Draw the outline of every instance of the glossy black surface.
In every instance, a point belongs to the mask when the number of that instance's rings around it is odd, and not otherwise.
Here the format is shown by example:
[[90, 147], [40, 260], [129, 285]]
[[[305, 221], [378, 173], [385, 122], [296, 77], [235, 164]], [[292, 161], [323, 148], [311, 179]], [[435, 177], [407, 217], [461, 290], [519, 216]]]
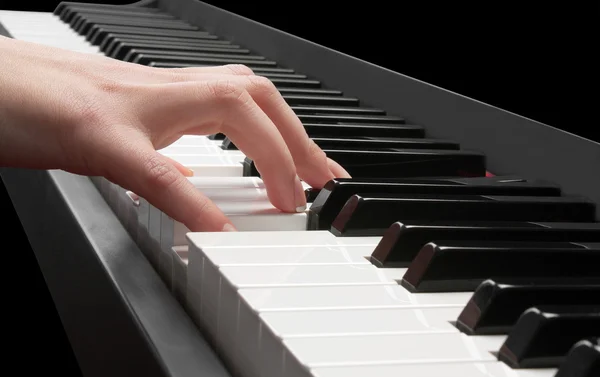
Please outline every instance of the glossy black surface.
[[210, 63], [215, 65], [238, 64], [243, 64], [249, 67], [276, 66], [276, 62], [268, 60], [265, 60], [261, 57], [246, 56], [242, 55], [236, 56], [231, 56], [227, 54], [197, 54], [186, 56], [180, 56], [175, 53], [167, 55], [158, 54], [151, 50], [149, 50], [143, 53], [139, 53], [130, 61], [134, 63], [146, 65], [151, 62], [159, 62], [163, 61], [172, 62]]
[[[443, 175], [448, 176], [485, 176], [485, 157], [475, 152], [459, 151], [427, 150], [374, 150], [370, 151], [333, 149], [323, 149], [327, 156], [338, 163], [352, 176], [357, 178], [368, 177], [400, 177], [433, 176]], [[246, 158], [244, 176], [260, 176], [251, 159]]]
[[396, 124], [385, 125], [381, 124], [355, 123], [339, 121], [336, 125], [335, 118], [328, 123], [313, 123], [304, 121], [303, 125], [308, 135], [312, 137], [337, 137], [341, 136], [348, 137], [384, 137], [407, 138], [421, 138], [425, 136], [425, 132], [423, 127], [414, 125]]
[[479, 285], [471, 298], [458, 317], [456, 323], [457, 328], [468, 335], [503, 334], [508, 334], [523, 312], [532, 307], [537, 306], [557, 305], [561, 306], [570, 305], [594, 305], [600, 307], [600, 284], [596, 285], [558, 284], [551, 285], [545, 284], [504, 284], [491, 280], [486, 280]]
[[[414, 138], [394, 138], [372, 137], [347, 137], [343, 136], [333, 137], [311, 136], [309, 133], [309, 137], [322, 149], [341, 149], [364, 150], [399, 149], [459, 150], [460, 146], [455, 143], [447, 141], [439, 141], [434, 139]], [[238, 148], [230, 140], [223, 144], [222, 149], [233, 150]], [[282, 96], [287, 100], [286, 95]], [[311, 97], [315, 99], [320, 97]], [[312, 99], [308, 98], [309, 102]], [[337, 97], [343, 99], [344, 97]]]
[[140, 35], [132, 34], [112, 33], [113, 32], [107, 34], [98, 47], [107, 56], [116, 58], [117, 49], [129, 43], [133, 44], [138, 43], [149, 43], [154, 45], [158, 48], [162, 45], [193, 46], [201, 45], [199, 46], [207, 45], [222, 48], [242, 48], [238, 45], [232, 44], [230, 41], [214, 39], [207, 39], [185, 38], [162, 36]]
[[572, 347], [567, 356], [554, 377], [596, 377], [600, 376], [600, 337], [591, 337], [588, 339], [580, 340]]
[[576, 197], [466, 195], [405, 194], [363, 194], [351, 196], [331, 225], [331, 231], [336, 235], [382, 235], [394, 222], [421, 221], [530, 221], [555, 222], [590, 222], [595, 220], [595, 204], [585, 199]]
[[[600, 242], [600, 223], [548, 223], [520, 222], [456, 221], [430, 221], [426, 220], [420, 222], [410, 221], [393, 223], [384, 233], [380, 242], [374, 250], [371, 256], [372, 263], [380, 267], [408, 267], [418, 252], [426, 243], [437, 240], [460, 241], [458, 240], [474, 241], [478, 240], [519, 241], [579, 242]], [[319, 205], [318, 198], [314, 203]]]
[[62, 12], [58, 13], [54, 12], [64, 22], [69, 23], [77, 14], [100, 15], [126, 15], [132, 17], [146, 17], [150, 16], [159, 18], [174, 19], [175, 17], [169, 14], [162, 12], [155, 8], [131, 7], [133, 8], [121, 7], [108, 7], [94, 6], [94, 4], [80, 3], [74, 6], [70, 6]]
[[571, 348], [578, 342], [585, 339], [600, 336], [600, 306], [549, 306], [532, 308], [526, 311], [519, 319], [505, 341], [498, 354], [498, 359], [515, 368], [536, 368], [559, 367], [563, 363]]
[[385, 115], [310, 115], [302, 114], [298, 116], [303, 123], [358, 123], [381, 124], [404, 124], [405, 122], [404, 118], [395, 116]]
[[[561, 192], [559, 187], [550, 183], [513, 179], [502, 179], [502, 177], [488, 178], [477, 177], [460, 179], [441, 179], [437, 182], [422, 182], [418, 179], [407, 179], [403, 182], [395, 182], [383, 179], [379, 181], [359, 179], [337, 179], [329, 181], [322, 189], [319, 196], [309, 211], [315, 221], [311, 221], [310, 229], [317, 229], [326, 230], [330, 229], [332, 223], [350, 197], [356, 194], [413, 194], [417, 193], [446, 195], [450, 194], [491, 195], [512, 195], [559, 196]], [[357, 147], [362, 144], [357, 142]]]
[[401, 285], [413, 292], [449, 292], [474, 291], [484, 280], [493, 279], [501, 283], [524, 284], [530, 283], [549, 284], [561, 284], [562, 282], [584, 284], [600, 284], [600, 244], [592, 245], [588, 248], [574, 243], [554, 242], [464, 241], [435, 241], [424, 245], [411, 263], [401, 281]]
[[77, 32], [84, 35], [87, 34], [90, 29], [93, 25], [98, 24], [121, 26], [142, 27], [147, 27], [159, 29], [180, 30], [199, 30], [199, 28], [185, 23], [179, 20], [134, 18], [128, 17], [120, 17], [111, 15], [107, 16], [86, 16], [80, 15], [73, 18], [71, 22], [72, 28]]
[[192, 38], [201, 40], [204, 39], [209, 40], [218, 38], [203, 31], [194, 31], [159, 29], [136, 27], [124, 27], [112, 25], [96, 24], [90, 28], [90, 29], [86, 36], [86, 40], [88, 41], [93, 45], [97, 45], [101, 44], [104, 38], [110, 33], [130, 34], [137, 35], [159, 36], [180, 37]]

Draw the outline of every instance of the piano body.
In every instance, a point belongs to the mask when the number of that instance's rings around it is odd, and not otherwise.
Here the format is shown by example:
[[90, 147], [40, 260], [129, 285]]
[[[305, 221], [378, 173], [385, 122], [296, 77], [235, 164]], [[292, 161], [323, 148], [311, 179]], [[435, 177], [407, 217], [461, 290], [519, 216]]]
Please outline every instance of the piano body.
[[[599, 375], [600, 299], [600, 201], [600, 144], [349, 56], [195, 0], [152, 0], [121, 6], [61, 3], [53, 14], [0, 11], [0, 32], [6, 35], [160, 67], [219, 65], [242, 60], [258, 73], [271, 78], [302, 119], [310, 135], [356, 172], [352, 180], [333, 182], [311, 198], [312, 208], [292, 219], [253, 217], [251, 206], [238, 217], [241, 225], [250, 217], [255, 223], [236, 233], [190, 233], [140, 198], [98, 177], [83, 177], [59, 171], [39, 171], [3, 168], [0, 173], [32, 245], [83, 373], [90, 376], [233, 376], [330, 377], [339, 376], [590, 377]], [[249, 161], [220, 135], [185, 139], [192, 144], [219, 150], [234, 162], [224, 167], [240, 178], [196, 177], [199, 188], [210, 190], [233, 182], [232, 194], [247, 195], [244, 184], [261, 185]], [[183, 159], [201, 170], [204, 159]], [[356, 159], [368, 159], [373, 165], [367, 170]], [[383, 176], [376, 166], [393, 165]], [[244, 50], [258, 60], [237, 56]]]

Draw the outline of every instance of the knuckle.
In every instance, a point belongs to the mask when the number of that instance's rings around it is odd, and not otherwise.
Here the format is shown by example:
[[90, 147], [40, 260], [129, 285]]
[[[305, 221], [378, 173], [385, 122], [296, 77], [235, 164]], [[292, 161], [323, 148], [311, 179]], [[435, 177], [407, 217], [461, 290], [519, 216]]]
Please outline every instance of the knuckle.
[[252, 75], [255, 73], [252, 69], [245, 65], [241, 64], [228, 64], [230, 65], [226, 65], [226, 68], [236, 75]]
[[151, 188], [166, 189], [173, 187], [178, 182], [179, 178], [175, 171], [175, 169], [165, 162], [155, 156], [152, 156], [145, 161], [144, 168], [147, 177], [147, 181]]
[[230, 80], [226, 79], [220, 79], [222, 80], [211, 81], [207, 82], [208, 90], [211, 96], [218, 101], [223, 102], [227, 102], [231, 104], [239, 104], [243, 105], [249, 101], [247, 93], [242, 87]]
[[277, 89], [271, 80], [263, 76], [249, 76], [248, 79], [250, 81], [250, 85], [253, 91], [257, 92], [261, 94], [270, 96], [278, 93]]

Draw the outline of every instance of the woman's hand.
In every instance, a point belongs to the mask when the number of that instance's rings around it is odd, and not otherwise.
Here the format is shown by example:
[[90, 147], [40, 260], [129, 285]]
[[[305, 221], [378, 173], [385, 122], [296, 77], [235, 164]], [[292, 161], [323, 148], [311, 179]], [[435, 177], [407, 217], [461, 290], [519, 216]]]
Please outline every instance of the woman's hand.
[[219, 231], [232, 229], [231, 223], [221, 211], [186, 179], [186, 168], [155, 151], [172, 143], [185, 134], [207, 135], [221, 132], [227, 135], [245, 155], [253, 159], [265, 183], [271, 203], [282, 210], [292, 212], [303, 209], [307, 203], [298, 176], [315, 188], [335, 177], [348, 177], [347, 172], [336, 163], [327, 158], [323, 151], [308, 137], [300, 121], [270, 81], [255, 75], [249, 68], [242, 66], [226, 66], [206, 68], [161, 69], [124, 62], [101, 56], [84, 54], [0, 37], [0, 165], [42, 169], [61, 169], [78, 174], [103, 177], [145, 198], [153, 205], [194, 231]]

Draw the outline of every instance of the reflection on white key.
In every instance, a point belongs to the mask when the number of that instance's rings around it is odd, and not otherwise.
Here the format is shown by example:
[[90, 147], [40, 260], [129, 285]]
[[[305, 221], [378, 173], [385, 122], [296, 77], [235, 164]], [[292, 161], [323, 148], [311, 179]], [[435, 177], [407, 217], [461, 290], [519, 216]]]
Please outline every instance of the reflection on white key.
[[172, 158], [187, 168], [193, 170], [194, 176], [219, 177], [224, 177], [228, 176], [233, 177], [239, 177], [243, 176], [243, 166], [239, 159], [225, 155], [212, 155], [208, 156], [179, 156]]
[[[256, 362], [251, 361], [257, 357], [244, 352], [245, 348], [241, 342], [246, 341], [256, 344], [255, 340], [261, 337], [261, 322], [260, 315], [264, 313], [300, 310], [309, 311], [366, 309], [389, 308], [416, 309], [429, 307], [434, 308], [462, 308], [471, 297], [472, 292], [457, 292], [440, 294], [434, 293], [412, 294], [400, 285], [375, 285], [295, 287], [242, 289], [237, 292], [240, 298], [239, 306], [235, 312], [237, 318], [233, 320], [236, 326], [231, 328], [229, 334], [234, 341], [233, 356], [243, 365], [248, 368], [257, 368]], [[224, 318], [223, 320], [233, 321], [232, 319]]]
[[[308, 216], [307, 211], [296, 213], [290, 213], [284, 212], [276, 208], [267, 200], [243, 201], [231, 202], [227, 200], [213, 200], [217, 206], [228, 218], [238, 231], [249, 231], [272, 230], [280, 231], [303, 230], [307, 229], [307, 222]], [[159, 236], [162, 249], [169, 249], [173, 246], [183, 245], [187, 244], [186, 234], [191, 231], [182, 223], [174, 220], [165, 213], [161, 213], [160, 227]]]
[[255, 248], [256, 246], [267, 247], [272, 247], [317, 246], [372, 245], [377, 245], [382, 237], [337, 237], [328, 231], [323, 230], [315, 231], [266, 231], [241, 232], [226, 233], [220, 232], [192, 232], [187, 235], [190, 245], [199, 249], [207, 247], [214, 248]]
[[158, 150], [159, 153], [170, 156], [173, 155], [203, 155], [210, 154], [214, 155], [219, 154], [223, 154], [224, 151], [216, 146], [212, 145], [177, 145], [173, 144]]
[[182, 137], [171, 144], [170, 146], [209, 146], [218, 147], [212, 140], [205, 136], [189, 135], [183, 135]]
[[456, 333], [460, 331], [449, 322], [455, 320], [462, 310], [461, 306], [446, 308], [371, 308], [365, 309], [290, 311], [268, 312], [260, 314], [260, 327], [256, 333], [248, 334], [242, 331], [239, 333], [248, 335], [238, 338], [240, 349], [247, 350], [242, 353], [247, 355], [252, 368], [260, 375], [266, 374], [272, 365], [272, 360], [282, 354], [284, 346], [282, 340], [300, 337], [377, 334], [411, 334], [428, 332], [443, 333]]
[[203, 321], [211, 327], [216, 326], [217, 330], [217, 338], [225, 344], [235, 344], [241, 334], [236, 331], [238, 320], [237, 314], [240, 306], [238, 291], [242, 289], [264, 288], [271, 286], [283, 287], [288, 286], [317, 286], [340, 285], [352, 286], [371, 285], [398, 285], [395, 281], [389, 278], [384, 272], [371, 264], [315, 265], [280, 266], [276, 265], [264, 266], [226, 266], [219, 269], [211, 268], [205, 262], [204, 269], [204, 280], [202, 284], [201, 297]]
[[409, 377], [432, 377], [436, 376], [445, 377], [554, 377], [557, 371], [555, 368], [517, 369], [512, 369], [503, 362], [495, 361], [480, 361], [476, 362], [466, 361], [461, 362], [421, 363], [388, 364], [352, 366], [328, 367], [319, 367], [311, 370], [311, 377], [400, 377], [404, 376]]
[[336, 366], [387, 363], [431, 363], [469, 361], [497, 361], [496, 356], [490, 351], [499, 350], [505, 339], [505, 335], [491, 336], [469, 336], [459, 332], [453, 333], [444, 333], [426, 332], [418, 334], [353, 335], [347, 336], [331, 336], [307, 338], [292, 338], [284, 340], [285, 351], [283, 355], [273, 355], [269, 373], [264, 376], [302, 376], [311, 377], [309, 369], [327, 366]]

